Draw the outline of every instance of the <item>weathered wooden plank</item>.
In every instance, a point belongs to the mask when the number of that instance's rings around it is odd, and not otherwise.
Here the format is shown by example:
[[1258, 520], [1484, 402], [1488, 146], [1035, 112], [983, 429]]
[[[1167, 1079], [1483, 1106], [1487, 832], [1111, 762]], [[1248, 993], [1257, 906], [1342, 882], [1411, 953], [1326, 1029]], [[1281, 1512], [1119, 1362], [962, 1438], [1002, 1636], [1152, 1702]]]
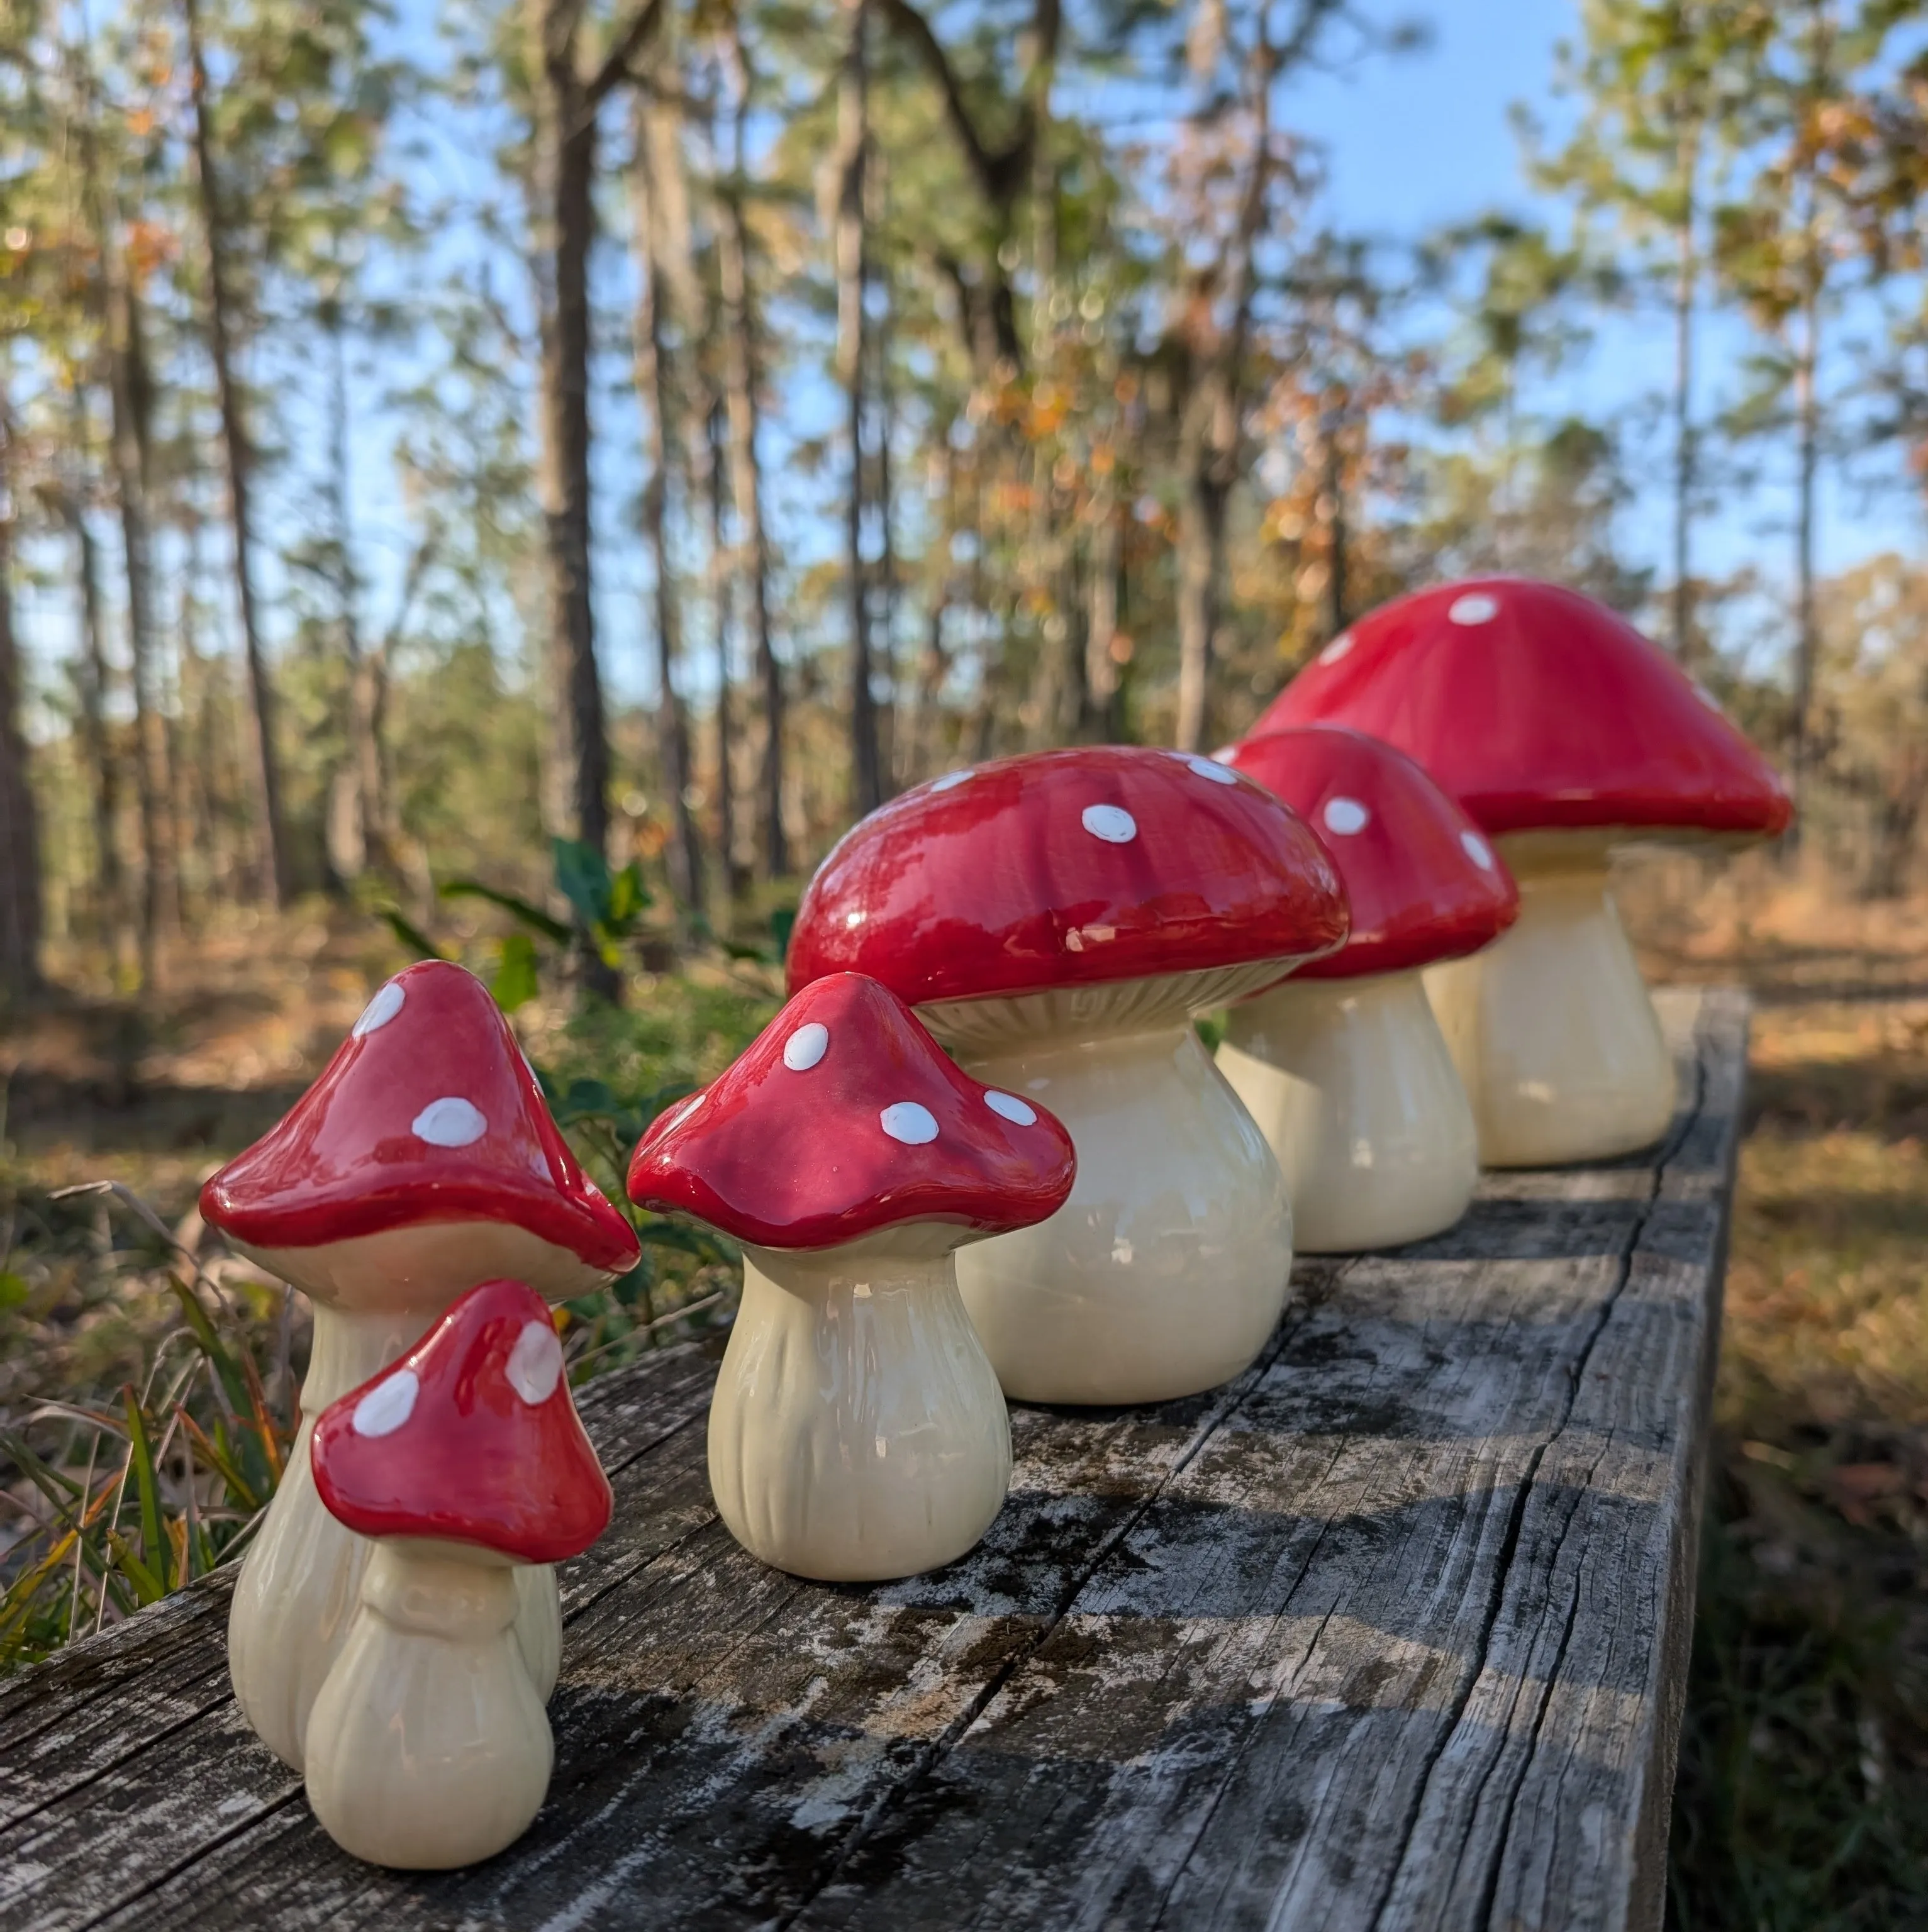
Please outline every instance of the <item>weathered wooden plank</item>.
[[[1491, 1176], [1463, 1228], [1397, 1256], [1300, 1269], [1301, 1298], [1254, 1371], [1208, 1398], [1120, 1414], [1018, 1410], [1014, 1498], [983, 1549], [938, 1576], [875, 1591], [807, 1586], [762, 1569], [731, 1544], [710, 1510], [699, 1422], [713, 1366], [698, 1351], [595, 1386], [584, 1413], [617, 1478], [617, 1523], [565, 1582], [569, 1626], [551, 1802], [521, 1846], [474, 1872], [417, 1879], [353, 1866], [314, 1828], [292, 1780], [242, 1732], [224, 1694], [217, 1591], [194, 1593], [10, 1686], [0, 1718], [0, 1924], [14, 1924], [751, 1926], [1642, 1926], [1654, 1924], [1691, 1592], [1696, 1503], [1744, 1036], [1744, 1008], [1721, 995], [1670, 1003], [1697, 1088], [1664, 1158], [1564, 1174]], [[114, 1738], [95, 1714], [149, 1706], [167, 1722]]]

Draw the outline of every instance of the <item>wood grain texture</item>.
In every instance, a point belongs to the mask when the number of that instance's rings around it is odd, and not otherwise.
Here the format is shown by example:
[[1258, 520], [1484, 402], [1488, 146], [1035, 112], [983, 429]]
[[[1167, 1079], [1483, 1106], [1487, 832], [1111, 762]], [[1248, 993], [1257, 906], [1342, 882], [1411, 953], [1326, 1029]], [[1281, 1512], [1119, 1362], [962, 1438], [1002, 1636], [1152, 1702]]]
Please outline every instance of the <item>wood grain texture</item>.
[[1300, 1265], [1295, 1302], [1260, 1360], [1238, 1382], [1188, 1402], [1124, 1412], [1015, 1410], [1012, 1497], [984, 1546], [942, 1573], [882, 1588], [808, 1585], [762, 1568], [716, 1522], [703, 1468], [703, 1418], [714, 1359], [691, 1347], [593, 1385], [582, 1405], [618, 1495], [611, 1532], [563, 1576], [567, 1629], [550, 1802], [521, 1844], [472, 1871], [422, 1878], [356, 1866], [318, 1832], [294, 1779], [246, 1734], [227, 1696], [222, 1646], [227, 1583], [218, 1576], [0, 1688], [0, 1927], [65, 1932], [98, 1926], [919, 1928], [1649, 1928], [1659, 1924], [1667, 1816], [1690, 1628], [1698, 1508], [1744, 1058], [1745, 1003], [1722, 993], [1662, 998], [1688, 1097], [1666, 1146], [1651, 1157], [1596, 1169], [1490, 1176], [1461, 1228], [1396, 1255]]

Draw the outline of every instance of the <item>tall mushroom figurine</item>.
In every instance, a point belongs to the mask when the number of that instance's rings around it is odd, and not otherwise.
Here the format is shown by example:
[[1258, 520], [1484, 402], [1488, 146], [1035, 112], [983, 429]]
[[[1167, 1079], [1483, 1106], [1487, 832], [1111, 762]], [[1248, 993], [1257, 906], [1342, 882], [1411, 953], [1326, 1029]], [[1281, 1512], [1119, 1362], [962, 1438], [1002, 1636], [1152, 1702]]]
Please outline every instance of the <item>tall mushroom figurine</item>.
[[836, 974], [809, 985], [718, 1081], [651, 1128], [633, 1156], [628, 1186], [640, 1205], [694, 1214], [745, 1244], [744, 1288], [709, 1414], [708, 1467], [719, 1513], [737, 1540], [766, 1563], [815, 1579], [857, 1581], [908, 1576], [951, 1562], [976, 1544], [1002, 1504], [1011, 1460], [1005, 1401], [956, 1289], [953, 1255], [961, 1245], [1044, 1220], [1065, 1200], [1076, 1163], [1069, 1136], [1047, 1112], [965, 1076], [887, 988], [860, 975]]
[[[314, 1310], [312, 1350], [290, 1464], [238, 1580], [229, 1624], [230, 1672], [244, 1716], [270, 1749], [298, 1769], [309, 1708], [346, 1631], [367, 1550], [321, 1507], [308, 1454], [314, 1417], [415, 1342], [455, 1298], [486, 1278], [512, 1274], [554, 1301], [587, 1294], [635, 1264], [639, 1251], [629, 1223], [582, 1173], [552, 1119], [509, 1025], [479, 980], [453, 964], [429, 961], [407, 968], [379, 989], [316, 1083], [275, 1127], [205, 1184], [200, 1210], [236, 1247], [308, 1294]], [[545, 1568], [518, 1573], [523, 1604], [517, 1630], [542, 1694], [553, 1687], [560, 1642], [554, 1579]]]
[[1053, 1219], [960, 1256], [959, 1288], [1006, 1392], [1018, 1400], [1079, 1403], [1144, 1402], [1194, 1393], [1237, 1374], [1263, 1347], [1282, 1308], [1290, 1266], [1291, 1216], [1276, 1159], [1192, 1030], [1191, 1015], [1240, 998], [1340, 943], [1347, 929], [1343, 893], [1329, 856], [1291, 809], [1251, 781], [1206, 758], [1137, 748], [1093, 747], [1016, 757], [949, 775], [907, 793], [859, 823], [831, 853], [806, 891], [792, 935], [788, 970], [793, 989], [832, 970], [866, 971], [890, 986], [978, 1078], [1054, 1111], [1070, 1129], [1080, 1157], [1072, 1196]]
[[1348, 896], [1352, 928], [1344, 946], [1233, 1007], [1217, 1064], [1264, 1132], [1284, 1172], [1298, 1246], [1311, 1252], [1352, 1252], [1416, 1240], [1453, 1226], [1465, 1211], [1478, 1176], [1476, 1137], [1470, 1106], [1428, 1002], [1419, 969], [1485, 946], [1513, 922], [1519, 901], [1510, 876], [1471, 820], [1408, 757], [1379, 741], [1341, 728], [1312, 727], [1252, 739], [1219, 755], [1288, 802], [1314, 828], [1334, 859]]
[[552, 1766], [552, 1742], [543, 1701], [515, 1634], [518, 1574], [579, 1554], [607, 1527], [612, 1494], [571, 1402], [560, 1344], [542, 1298], [524, 1282], [502, 1279], [482, 1283], [459, 1300], [402, 1359], [331, 1404], [315, 1426], [311, 1457], [319, 1497], [334, 1517], [375, 1546], [360, 1579], [358, 1610], [313, 1706], [305, 1734], [305, 1784], [317, 1818], [343, 1849], [371, 1863], [408, 1869], [443, 1869], [488, 1858], [520, 1836], [540, 1807]]
[[1428, 988], [1474, 1108], [1482, 1162], [1491, 1166], [1531, 1166], [1611, 1157], [1650, 1144], [1665, 1131], [1675, 1107], [1674, 1068], [1608, 889], [1608, 859], [1624, 848], [1653, 844], [1733, 845], [1779, 833], [1792, 815], [1788, 795], [1767, 764], [1722, 715], [1716, 701], [1619, 615], [1577, 592], [1530, 580], [1495, 577], [1452, 583], [1401, 598], [1356, 622], [1300, 674], [1261, 718], [1257, 733], [1309, 723], [1343, 723], [1387, 740], [1416, 759], [1493, 839], [1519, 884], [1521, 912], [1510, 934], [1482, 953], [1428, 971]]

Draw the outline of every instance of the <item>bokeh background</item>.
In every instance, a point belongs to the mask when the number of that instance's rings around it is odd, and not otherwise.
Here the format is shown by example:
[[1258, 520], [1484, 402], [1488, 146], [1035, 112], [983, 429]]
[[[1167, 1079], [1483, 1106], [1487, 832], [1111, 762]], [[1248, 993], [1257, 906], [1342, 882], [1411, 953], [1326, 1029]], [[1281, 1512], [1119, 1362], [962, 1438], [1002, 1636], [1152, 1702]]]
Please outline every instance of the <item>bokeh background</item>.
[[[307, 1338], [301, 1304], [218, 1248], [193, 1212], [197, 1181], [290, 1104], [383, 975], [431, 950], [474, 966], [515, 1018], [566, 1127], [605, 1187], [653, 1114], [725, 1064], [775, 1009], [788, 918], [808, 871], [855, 815], [938, 770], [1020, 748], [1116, 739], [1208, 749], [1234, 734], [1347, 620], [1407, 587], [1493, 568], [1555, 578], [1623, 610], [1691, 670], [1790, 776], [1798, 834], [1725, 868], [1679, 856], [1629, 868], [1623, 902], [1653, 977], [1746, 981], [1758, 1006], [1669, 1910], [1681, 1928], [1903, 1928], [1928, 1924], [1928, 825], [1927, 6], [1920, 0], [0, 0], [0, 1668], [122, 1617], [242, 1548], [284, 1454]], [[643, 1267], [567, 1314], [578, 1379], [728, 1318], [734, 1262], [725, 1244], [644, 1216]]]

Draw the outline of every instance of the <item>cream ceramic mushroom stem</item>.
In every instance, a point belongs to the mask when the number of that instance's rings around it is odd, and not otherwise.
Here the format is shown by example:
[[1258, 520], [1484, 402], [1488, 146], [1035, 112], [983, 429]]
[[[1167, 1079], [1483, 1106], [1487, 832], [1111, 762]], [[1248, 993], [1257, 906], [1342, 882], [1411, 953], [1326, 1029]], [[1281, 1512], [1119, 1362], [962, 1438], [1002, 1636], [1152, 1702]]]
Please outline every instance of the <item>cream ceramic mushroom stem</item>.
[[[455, 1286], [427, 1304], [370, 1311], [314, 1300], [312, 1355], [300, 1395], [300, 1423], [282, 1481], [243, 1563], [230, 1612], [228, 1635], [230, 1676], [244, 1718], [269, 1748], [296, 1770], [303, 1768], [303, 1736], [312, 1705], [347, 1634], [371, 1546], [330, 1515], [315, 1491], [309, 1454], [314, 1420], [335, 1400], [385, 1369], [424, 1334], [459, 1290]], [[515, 1573], [516, 1633], [539, 1694], [546, 1700], [560, 1666], [560, 1613], [554, 1570], [548, 1565], [524, 1565]]]
[[1355, 1252], [1419, 1240], [1452, 1226], [1464, 1212], [1478, 1178], [1476, 1139], [1470, 1107], [1416, 969], [1354, 978], [1294, 980], [1233, 1007], [1216, 1064], [1248, 1109], [1278, 1158], [1293, 1209], [1295, 1240], [1302, 1252]]
[[1015, 1400], [1074, 1403], [1170, 1400], [1216, 1385], [1245, 1370], [1265, 1342], [1284, 1307], [1291, 1263], [1293, 1219], [1277, 1159], [1192, 1030], [1191, 1015], [1247, 994], [1281, 970], [1275, 963], [920, 1007], [920, 1016], [975, 1079], [1048, 1107], [1071, 1132], [1079, 1157], [1071, 1197], [1050, 1220], [961, 1251], [957, 1264], [959, 1292], [1006, 1393]]
[[953, 1226], [912, 1222], [842, 1246], [809, 1252], [746, 1246], [743, 1293], [711, 1405], [708, 1430], [708, 1466], [718, 1511], [736, 1539], [761, 1560], [794, 1574], [827, 1580], [866, 1581], [908, 1576], [953, 1562], [978, 1542], [1002, 1507], [1011, 1467], [1008, 1420], [1002, 1392], [958, 1293], [952, 1253], [962, 1232]]
[[1664, 1135], [1677, 1105], [1675, 1070], [1611, 895], [1607, 862], [1611, 847], [1635, 835], [1611, 832], [1518, 835], [1494, 840], [1520, 886], [1521, 913], [1512, 929], [1484, 952], [1426, 970], [1427, 992], [1472, 1103], [1482, 1164], [1500, 1167], [1539, 1166], [1611, 1157], [1650, 1145]]
[[551, 1769], [554, 1746], [542, 1702], [515, 1635], [519, 1566], [491, 1552], [458, 1544], [397, 1538], [377, 1545], [361, 1579], [359, 1610], [308, 1720], [305, 1777], [311, 1805], [331, 1838], [353, 1855], [374, 1864], [405, 1869], [446, 1869], [488, 1858], [519, 1837], [540, 1808]]

